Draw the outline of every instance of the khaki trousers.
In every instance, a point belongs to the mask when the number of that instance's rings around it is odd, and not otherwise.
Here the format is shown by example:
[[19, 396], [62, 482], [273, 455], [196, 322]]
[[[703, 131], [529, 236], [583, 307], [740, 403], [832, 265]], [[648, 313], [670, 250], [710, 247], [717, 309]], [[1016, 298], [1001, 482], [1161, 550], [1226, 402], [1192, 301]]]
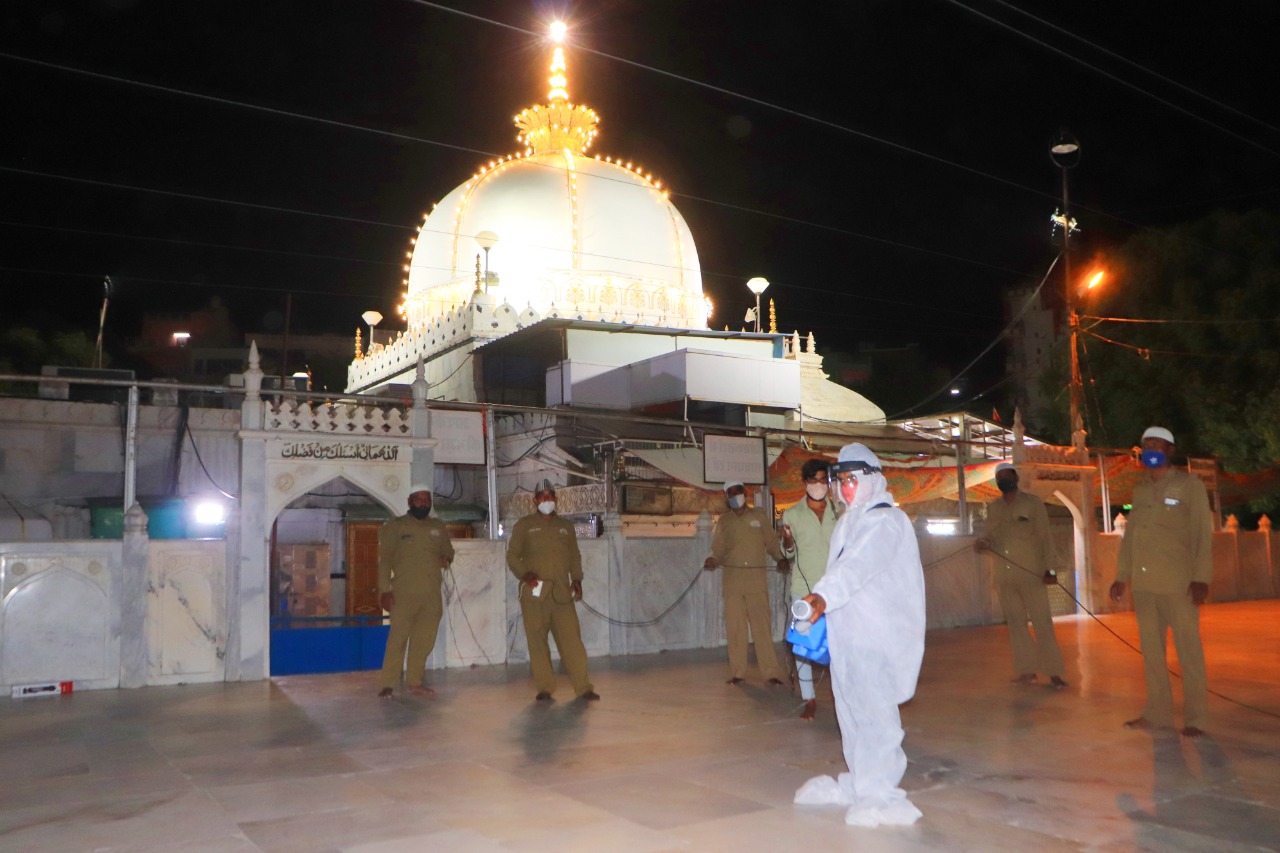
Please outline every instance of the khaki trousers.
[[543, 595], [534, 599], [526, 588], [522, 590], [520, 602], [529, 654], [531, 672], [538, 692], [555, 693], [556, 677], [552, 664], [548, 632], [554, 640], [576, 696], [580, 696], [593, 690], [588, 674], [587, 654], [581, 636], [575, 602], [562, 602], [556, 599], [568, 596], [568, 591], [554, 584], [544, 584]]
[[[395, 594], [395, 604], [390, 613], [390, 626], [381, 674], [381, 688], [393, 688], [399, 683], [403, 665], [406, 675], [406, 682], [411, 685], [419, 684], [424, 680], [426, 661], [434, 647], [442, 614], [441, 594], [438, 590], [429, 593]], [[405, 661], [406, 643], [408, 647], [407, 665]]]
[[745, 678], [748, 662], [748, 627], [755, 646], [756, 659], [764, 679], [775, 678], [785, 681], [785, 674], [779, 663], [773, 642], [768, 593], [730, 593], [726, 591], [724, 599], [724, 613], [730, 672], [732, 678]]
[[[1001, 584], [997, 587], [1002, 610], [1007, 624], [1012, 651], [1014, 672], [1018, 675], [1040, 673], [1050, 676], [1064, 676], [1064, 664], [1054, 631], [1047, 588], [1043, 583], [1038, 582], [1033, 585], [1025, 583]], [[1034, 640], [1028, 630], [1028, 620], [1034, 631]]]
[[1172, 725], [1174, 720], [1173, 701], [1167, 662], [1166, 637], [1171, 628], [1183, 684], [1183, 710], [1184, 726], [1204, 729], [1207, 724], [1207, 678], [1199, 627], [1199, 611], [1185, 592], [1162, 594], [1134, 591], [1133, 598], [1143, 656], [1148, 701], [1141, 715], [1155, 725]]

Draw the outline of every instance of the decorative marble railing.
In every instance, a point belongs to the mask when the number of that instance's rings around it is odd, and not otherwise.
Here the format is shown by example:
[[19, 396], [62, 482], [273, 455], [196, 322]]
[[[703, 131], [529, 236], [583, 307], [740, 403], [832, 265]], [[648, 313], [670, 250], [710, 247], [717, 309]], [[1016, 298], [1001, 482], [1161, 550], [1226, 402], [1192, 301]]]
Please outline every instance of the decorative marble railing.
[[1059, 446], [1039, 444], [1027, 444], [1025, 448], [1024, 462], [1031, 463], [1074, 466], [1090, 464], [1087, 455], [1087, 451], [1081, 451], [1069, 446]]
[[409, 436], [411, 432], [411, 418], [409, 410], [392, 407], [331, 403], [310, 404], [299, 399], [269, 403], [264, 420], [264, 429], [272, 431], [305, 432], [339, 435], [378, 436]]
[[415, 319], [425, 312], [410, 311], [410, 329], [401, 333], [388, 344], [371, 346], [368, 352], [359, 352], [348, 368], [347, 392], [353, 392], [412, 368], [420, 356], [425, 358], [473, 339], [485, 340], [499, 338], [545, 319], [558, 318], [629, 324], [646, 324], [684, 328], [705, 328], [676, 310], [686, 304], [682, 301], [673, 306], [668, 295], [645, 292], [644, 298], [613, 304], [585, 304], [573, 301], [577, 297], [588, 298], [593, 294], [575, 284], [564, 291], [567, 307], [559, 308], [553, 300], [548, 311], [540, 312], [530, 305], [522, 310], [487, 293], [474, 293], [467, 304], [455, 306], [424, 320]]
[[[602, 514], [607, 511], [607, 486], [601, 483], [578, 486], [557, 486], [556, 496], [558, 513], [563, 515]], [[535, 508], [533, 493], [519, 492], [500, 499], [500, 510], [502, 518], [518, 518], [533, 512]]]

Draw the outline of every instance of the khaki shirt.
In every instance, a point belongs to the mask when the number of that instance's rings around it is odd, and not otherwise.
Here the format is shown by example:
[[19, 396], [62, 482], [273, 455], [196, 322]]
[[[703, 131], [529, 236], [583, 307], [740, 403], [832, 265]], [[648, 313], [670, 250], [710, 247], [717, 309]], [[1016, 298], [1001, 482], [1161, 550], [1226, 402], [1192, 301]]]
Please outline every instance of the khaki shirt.
[[1003, 495], [988, 504], [981, 537], [989, 542], [996, 557], [996, 572], [995, 579], [997, 584], [1027, 585], [1041, 584], [1044, 573], [1053, 567], [1053, 551], [1047, 513], [1043, 501], [1035, 495], [1019, 490], [1012, 502], [1006, 501]]
[[439, 592], [442, 577], [441, 572], [454, 557], [454, 549], [443, 522], [433, 518], [419, 520], [407, 514], [387, 521], [379, 531], [379, 558], [378, 585], [379, 593], [396, 592], [405, 594]]
[[1134, 591], [1168, 594], [1185, 592], [1192, 581], [1210, 584], [1213, 574], [1212, 551], [1212, 525], [1206, 488], [1199, 479], [1182, 470], [1170, 468], [1160, 480], [1153, 480], [1149, 475], [1135, 487], [1128, 521], [1119, 554], [1117, 581], [1132, 582]]
[[781, 546], [769, 515], [762, 509], [748, 506], [740, 516], [732, 510], [728, 510], [719, 516], [715, 526], [712, 544], [712, 555], [719, 563], [723, 572], [723, 585], [726, 593], [767, 592], [766, 567], [767, 554], [779, 560], [783, 557]]
[[573, 523], [557, 515], [544, 515], [536, 511], [518, 520], [513, 528], [507, 546], [506, 559], [509, 570], [520, 580], [527, 572], [533, 572], [543, 580], [560, 586], [568, 590], [571, 582], [582, 580], [581, 556]]
[[825, 572], [829, 556], [829, 545], [837, 520], [835, 507], [831, 500], [826, 501], [827, 506], [820, 521], [803, 497], [800, 502], [783, 511], [782, 521], [791, 528], [795, 545], [788, 551], [784, 546], [784, 556], [792, 560], [791, 593], [794, 598], [801, 598], [812, 592], [813, 587]]

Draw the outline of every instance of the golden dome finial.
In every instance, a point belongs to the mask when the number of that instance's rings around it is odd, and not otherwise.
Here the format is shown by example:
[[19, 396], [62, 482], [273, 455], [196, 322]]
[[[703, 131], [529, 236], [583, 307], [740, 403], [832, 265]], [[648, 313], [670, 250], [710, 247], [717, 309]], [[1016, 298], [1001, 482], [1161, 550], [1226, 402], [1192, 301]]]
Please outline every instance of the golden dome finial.
[[548, 103], [527, 108], [514, 118], [519, 132], [517, 139], [534, 154], [564, 151], [582, 155], [591, 145], [597, 132], [598, 116], [595, 111], [584, 105], [575, 105], [569, 102], [566, 56], [562, 44], [568, 28], [562, 21], [551, 24], [551, 38], [555, 43], [550, 68]]

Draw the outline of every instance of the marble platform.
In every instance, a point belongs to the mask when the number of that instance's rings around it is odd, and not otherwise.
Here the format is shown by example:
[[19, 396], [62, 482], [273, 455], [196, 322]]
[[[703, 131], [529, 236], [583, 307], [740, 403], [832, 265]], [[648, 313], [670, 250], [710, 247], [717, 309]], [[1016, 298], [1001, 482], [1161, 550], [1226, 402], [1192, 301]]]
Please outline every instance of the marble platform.
[[[0, 851], [465, 851], [469, 853], [723, 851], [931, 850], [1254, 851], [1280, 846], [1280, 720], [1211, 696], [1209, 737], [1192, 742], [1168, 732], [1130, 732], [1120, 726], [1141, 707], [1141, 659], [1091, 620], [1067, 616], [1056, 621], [1072, 688], [1063, 692], [1009, 685], [1009, 655], [1003, 626], [931, 631], [918, 696], [903, 711], [910, 762], [905, 783], [925, 817], [912, 828], [870, 830], [845, 827], [841, 812], [792, 806], [794, 788], [812, 774], [839, 770], [839, 742], [826, 683], [819, 686], [819, 719], [810, 725], [797, 720], [798, 696], [761, 686], [756, 674], [740, 689], [725, 686], [723, 651], [702, 649], [591, 660], [600, 703], [535, 704], [526, 668], [517, 665], [452, 668], [436, 673], [437, 699], [376, 700], [376, 673], [292, 677], [273, 681], [101, 690], [48, 699], [0, 700]], [[1209, 604], [1202, 616], [1211, 689], [1280, 714], [1280, 601]], [[1131, 613], [1104, 617], [1125, 638], [1137, 637]]]

